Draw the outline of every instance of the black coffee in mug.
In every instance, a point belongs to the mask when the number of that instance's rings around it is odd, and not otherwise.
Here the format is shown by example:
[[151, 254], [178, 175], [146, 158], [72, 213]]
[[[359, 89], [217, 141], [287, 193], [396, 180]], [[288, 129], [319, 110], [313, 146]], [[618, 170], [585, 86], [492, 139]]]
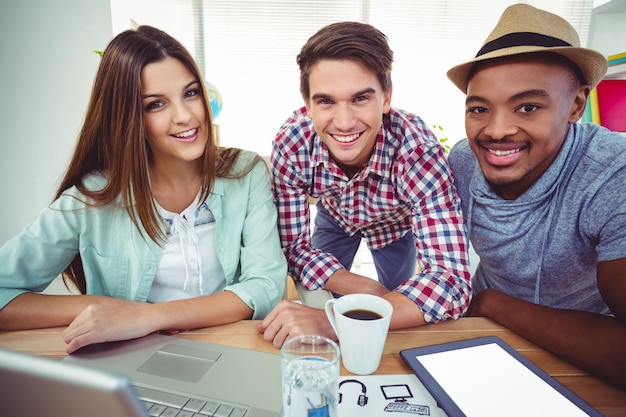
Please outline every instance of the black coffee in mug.
[[343, 315], [349, 318], [360, 320], [375, 320], [383, 318], [381, 315], [373, 311], [362, 309], [355, 309], [344, 312]]

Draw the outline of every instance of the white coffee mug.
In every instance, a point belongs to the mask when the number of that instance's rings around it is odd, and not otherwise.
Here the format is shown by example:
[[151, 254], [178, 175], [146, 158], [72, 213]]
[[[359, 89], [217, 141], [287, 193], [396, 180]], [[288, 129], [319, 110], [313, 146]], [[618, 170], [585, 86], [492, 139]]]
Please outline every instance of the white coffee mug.
[[345, 368], [350, 372], [354, 374], [364, 375], [373, 373], [378, 368], [386, 339], [393, 309], [391, 304], [386, 300], [378, 296], [367, 294], [349, 294], [336, 299], [329, 299], [325, 304], [326, 314], [339, 340], [342, 362]]

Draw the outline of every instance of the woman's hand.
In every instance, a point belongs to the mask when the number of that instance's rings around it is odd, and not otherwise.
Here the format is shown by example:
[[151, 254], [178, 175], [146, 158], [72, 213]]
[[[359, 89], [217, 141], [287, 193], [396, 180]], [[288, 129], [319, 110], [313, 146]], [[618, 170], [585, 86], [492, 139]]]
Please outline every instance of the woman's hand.
[[98, 343], [132, 339], [144, 336], [157, 330], [150, 319], [150, 310], [151, 304], [121, 300], [116, 302], [104, 304], [93, 304], [84, 309], [70, 324], [62, 333], [63, 338], [67, 345], [66, 352], [70, 353], [85, 346]]

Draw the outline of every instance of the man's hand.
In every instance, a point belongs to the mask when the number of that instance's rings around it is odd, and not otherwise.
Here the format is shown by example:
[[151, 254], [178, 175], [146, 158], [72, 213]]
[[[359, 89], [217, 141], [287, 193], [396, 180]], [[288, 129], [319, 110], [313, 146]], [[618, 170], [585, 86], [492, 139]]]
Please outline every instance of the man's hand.
[[286, 340], [299, 335], [312, 334], [324, 336], [332, 340], [337, 341], [337, 337], [328, 320], [325, 311], [289, 301], [283, 300], [274, 308], [258, 326], [258, 331], [263, 334], [265, 340], [272, 341], [275, 348], [280, 348]]

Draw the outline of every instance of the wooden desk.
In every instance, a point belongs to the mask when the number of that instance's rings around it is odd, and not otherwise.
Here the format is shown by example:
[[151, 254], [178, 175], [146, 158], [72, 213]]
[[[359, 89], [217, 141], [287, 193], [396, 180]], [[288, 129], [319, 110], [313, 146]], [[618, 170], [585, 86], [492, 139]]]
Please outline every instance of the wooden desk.
[[[412, 329], [394, 331], [389, 333], [380, 366], [375, 374], [404, 374], [412, 372], [399, 356], [399, 351], [404, 349], [489, 335], [498, 336], [560, 382], [608, 417], [626, 417], [626, 393], [605, 383], [544, 351], [507, 329], [487, 319], [479, 318], [463, 318], [458, 320]], [[234, 324], [185, 332], [178, 335], [180, 337], [271, 352], [278, 353], [277, 349], [267, 342], [256, 331], [257, 321], [244, 321]], [[60, 336], [61, 328], [0, 332], [0, 347], [52, 358], [59, 359], [65, 356], [65, 346]], [[341, 375], [351, 375], [342, 368]]]

